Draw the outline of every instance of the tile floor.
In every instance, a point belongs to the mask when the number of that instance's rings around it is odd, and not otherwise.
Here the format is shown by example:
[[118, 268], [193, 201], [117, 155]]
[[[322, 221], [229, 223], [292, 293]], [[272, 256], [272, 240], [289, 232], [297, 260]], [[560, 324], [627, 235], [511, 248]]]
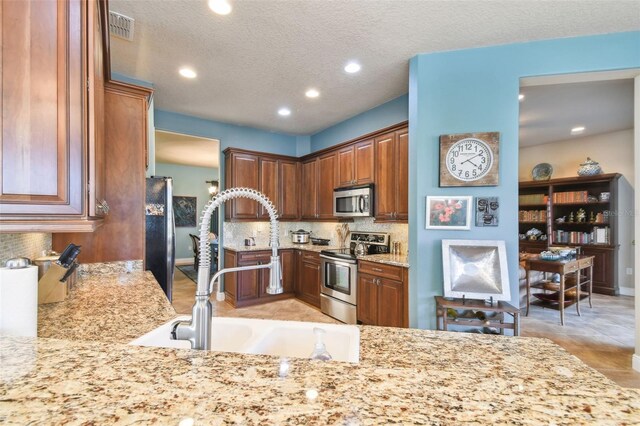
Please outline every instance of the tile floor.
[[[573, 306], [565, 310], [565, 326], [560, 326], [558, 311], [532, 306], [529, 317], [521, 316], [521, 334], [525, 336], [549, 338], [569, 352], [622, 386], [640, 388], [640, 373], [631, 369], [631, 357], [634, 351], [634, 298], [624, 296], [614, 297], [595, 294], [593, 300], [594, 308], [589, 308], [587, 303], [581, 306], [582, 316], [578, 317]], [[334, 319], [322, 314], [319, 310], [296, 299], [290, 299], [257, 306], [235, 309], [225, 302], [218, 302], [212, 299], [215, 315], [266, 319], [295, 320], [318, 322], [337, 323]], [[176, 268], [174, 284], [173, 306], [179, 314], [189, 314], [194, 300], [195, 283]]]

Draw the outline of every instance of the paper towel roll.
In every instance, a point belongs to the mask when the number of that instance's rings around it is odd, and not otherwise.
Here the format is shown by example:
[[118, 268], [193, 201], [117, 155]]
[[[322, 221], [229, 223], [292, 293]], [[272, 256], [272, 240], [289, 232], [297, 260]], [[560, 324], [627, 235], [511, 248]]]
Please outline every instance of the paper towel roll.
[[25, 268], [17, 269], [0, 268], [0, 333], [4, 335], [37, 337], [38, 290], [38, 270], [37, 266], [30, 266]]

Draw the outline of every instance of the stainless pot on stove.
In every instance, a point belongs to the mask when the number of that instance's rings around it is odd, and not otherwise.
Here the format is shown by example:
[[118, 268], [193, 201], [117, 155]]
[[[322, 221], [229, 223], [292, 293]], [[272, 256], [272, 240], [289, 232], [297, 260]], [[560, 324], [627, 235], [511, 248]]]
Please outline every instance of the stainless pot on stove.
[[305, 244], [309, 243], [309, 239], [311, 232], [300, 229], [296, 231], [292, 231], [291, 234], [292, 243], [297, 244]]

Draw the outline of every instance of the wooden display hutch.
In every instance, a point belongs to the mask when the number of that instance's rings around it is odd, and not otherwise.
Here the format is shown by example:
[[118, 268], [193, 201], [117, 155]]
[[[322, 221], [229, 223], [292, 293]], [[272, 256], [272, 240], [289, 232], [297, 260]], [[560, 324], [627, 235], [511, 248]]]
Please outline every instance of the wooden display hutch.
[[[617, 238], [617, 215], [613, 214], [618, 208], [617, 196], [618, 180], [622, 175], [615, 173], [584, 177], [564, 178], [541, 181], [519, 182], [519, 234], [525, 234], [531, 228], [538, 228], [549, 238], [545, 241], [520, 240], [520, 252], [538, 253], [546, 249], [548, 245], [579, 246], [583, 255], [594, 256], [593, 283], [593, 292], [610, 295], [618, 295], [617, 268], [618, 243]], [[578, 220], [577, 214], [581, 208], [585, 213], [585, 220]], [[600, 194], [609, 193], [608, 198]], [[563, 217], [565, 221], [557, 221]]]

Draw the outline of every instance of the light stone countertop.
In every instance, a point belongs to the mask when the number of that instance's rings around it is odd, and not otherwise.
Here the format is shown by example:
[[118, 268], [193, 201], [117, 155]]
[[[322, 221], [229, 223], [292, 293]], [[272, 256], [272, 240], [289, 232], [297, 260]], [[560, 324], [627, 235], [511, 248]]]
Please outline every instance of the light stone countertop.
[[[122, 344], [175, 316], [168, 304], [157, 299], [164, 294], [148, 273], [93, 276], [81, 280], [69, 299], [40, 313], [40, 334], [55, 338], [24, 338], [0, 337], [0, 424], [178, 424], [182, 419], [194, 419], [196, 424], [381, 424], [393, 422], [407, 424], [579, 424], [637, 424], [640, 420], [640, 391], [621, 388], [547, 339], [498, 336], [361, 326], [361, 360], [359, 364], [291, 359], [291, 371], [287, 379], [277, 377], [278, 357], [137, 347]], [[127, 323], [137, 321], [142, 325], [128, 328]], [[69, 329], [64, 333], [57, 324]]]
[[[358, 259], [379, 263], [409, 268], [409, 264], [407, 255], [381, 254], [372, 255], [358, 256]], [[317, 252], [324, 250], [337, 249], [337, 246], [323, 246], [308, 244], [299, 244], [288, 243], [278, 247], [281, 249], [296, 249]], [[239, 252], [258, 251], [271, 250], [271, 247], [267, 246], [255, 246], [233, 245], [224, 245], [224, 249]]]

